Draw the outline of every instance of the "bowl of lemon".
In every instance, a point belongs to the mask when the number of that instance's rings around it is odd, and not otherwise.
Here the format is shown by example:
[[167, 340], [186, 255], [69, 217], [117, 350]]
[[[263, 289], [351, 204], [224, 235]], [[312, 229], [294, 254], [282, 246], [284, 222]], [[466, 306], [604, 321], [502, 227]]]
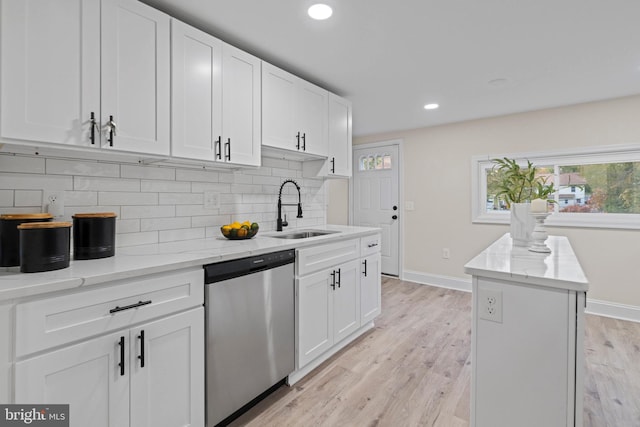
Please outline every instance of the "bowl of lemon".
[[227, 238], [232, 240], [236, 240], [249, 239], [255, 236], [259, 229], [259, 225], [254, 222], [246, 221], [241, 223], [239, 222], [234, 222], [230, 224], [223, 225], [221, 228], [222, 235]]

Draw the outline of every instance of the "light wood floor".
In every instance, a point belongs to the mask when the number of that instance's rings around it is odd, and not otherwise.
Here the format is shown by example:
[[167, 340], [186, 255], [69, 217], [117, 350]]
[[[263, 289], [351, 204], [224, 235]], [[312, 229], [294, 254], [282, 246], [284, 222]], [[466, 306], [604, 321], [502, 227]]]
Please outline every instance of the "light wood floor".
[[[468, 426], [471, 370], [470, 362], [471, 294], [401, 281], [383, 277], [383, 313], [376, 321], [376, 327], [334, 356], [293, 387], [283, 386], [234, 422], [231, 426], [441, 426], [445, 427]], [[585, 426], [640, 427], [640, 324], [587, 315], [585, 347], [586, 374], [585, 383]]]

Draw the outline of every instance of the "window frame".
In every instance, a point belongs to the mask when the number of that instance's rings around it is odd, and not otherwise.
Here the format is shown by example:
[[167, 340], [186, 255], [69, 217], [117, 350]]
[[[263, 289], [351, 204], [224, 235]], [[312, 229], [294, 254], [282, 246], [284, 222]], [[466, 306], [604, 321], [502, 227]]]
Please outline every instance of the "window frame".
[[[510, 211], [486, 212], [486, 205], [486, 170], [494, 166], [491, 159], [509, 157], [526, 166], [526, 160], [531, 161], [534, 165], [547, 166], [553, 166], [555, 171], [554, 184], [558, 189], [558, 175], [559, 167], [584, 164], [600, 164], [611, 163], [640, 162], [640, 144], [625, 144], [549, 151], [492, 155], [481, 155], [471, 156], [472, 171], [471, 207], [472, 223], [483, 224], [510, 224]], [[640, 229], [640, 214], [592, 213], [553, 212], [545, 222], [546, 226], [596, 228], [627, 229]], [[557, 192], [554, 197], [558, 201], [559, 197]]]

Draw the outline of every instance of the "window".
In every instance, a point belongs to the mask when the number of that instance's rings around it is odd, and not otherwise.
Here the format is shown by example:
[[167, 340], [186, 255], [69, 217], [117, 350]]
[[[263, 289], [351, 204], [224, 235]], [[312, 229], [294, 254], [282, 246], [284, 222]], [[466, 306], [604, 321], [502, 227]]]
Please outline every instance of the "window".
[[[538, 172], [554, 185], [557, 190], [554, 196], [553, 214], [547, 219], [546, 224], [552, 226], [568, 226], [640, 229], [640, 145], [613, 146], [562, 152], [530, 153], [505, 156], [520, 161], [524, 164], [529, 160], [536, 165]], [[473, 157], [473, 174], [472, 209], [473, 223], [508, 223], [510, 214], [503, 202], [495, 198], [495, 185], [492, 168], [494, 164], [491, 159], [506, 155]]]
[[359, 171], [367, 171], [378, 170], [391, 169], [392, 167], [391, 155], [385, 153], [383, 154], [378, 154], [365, 156], [361, 156], [359, 160]]

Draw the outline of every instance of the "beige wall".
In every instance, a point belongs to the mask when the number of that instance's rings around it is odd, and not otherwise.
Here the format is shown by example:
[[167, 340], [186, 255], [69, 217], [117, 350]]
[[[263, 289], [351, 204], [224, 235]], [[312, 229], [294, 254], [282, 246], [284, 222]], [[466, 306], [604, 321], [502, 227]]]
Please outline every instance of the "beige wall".
[[[404, 163], [405, 201], [415, 201], [415, 211], [405, 212], [404, 269], [430, 274], [467, 279], [462, 266], [481, 250], [508, 230], [508, 225], [471, 224], [471, 156], [481, 154], [493, 155], [550, 150], [564, 148], [636, 143], [640, 143], [640, 95], [612, 100], [419, 129], [357, 138], [354, 144], [400, 139], [404, 140]], [[590, 282], [589, 298], [617, 303], [640, 306], [640, 286], [634, 264], [640, 261], [640, 231], [566, 228], [550, 228], [551, 234], [564, 235], [569, 238]], [[345, 210], [344, 206], [335, 204], [347, 198], [332, 198], [328, 214], [329, 219]], [[442, 258], [442, 248], [450, 248], [451, 258], [447, 260]]]

